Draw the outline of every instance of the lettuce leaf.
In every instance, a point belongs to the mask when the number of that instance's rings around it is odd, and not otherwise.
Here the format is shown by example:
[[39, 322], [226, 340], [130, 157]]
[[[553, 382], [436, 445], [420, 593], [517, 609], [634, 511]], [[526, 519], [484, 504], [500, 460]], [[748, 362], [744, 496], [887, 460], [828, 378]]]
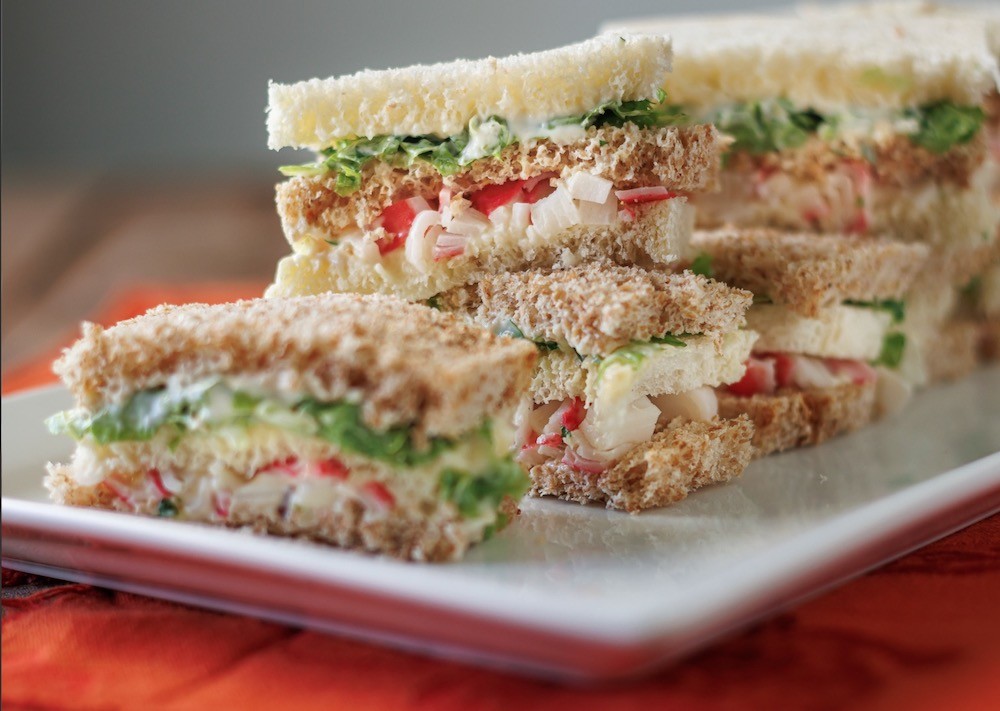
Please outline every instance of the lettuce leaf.
[[[503, 117], [492, 116], [484, 120], [473, 119], [463, 133], [445, 138], [430, 135], [414, 136], [383, 135], [372, 138], [359, 137], [342, 139], [321, 152], [322, 160], [311, 164], [283, 166], [278, 169], [286, 176], [313, 176], [331, 174], [335, 176], [334, 190], [341, 196], [349, 195], [361, 187], [363, 167], [371, 160], [382, 160], [396, 167], [407, 168], [417, 161], [426, 161], [443, 175], [455, 174], [476, 160], [490, 156], [495, 157], [517, 140]], [[605, 103], [583, 115], [556, 118], [542, 125], [543, 129], [574, 125], [583, 127], [622, 126], [629, 122], [644, 128], [682, 123], [686, 118], [677, 107], [664, 104], [665, 94], [661, 91], [656, 101], [644, 100]]]
[[916, 118], [919, 124], [919, 130], [910, 137], [913, 142], [935, 153], [944, 153], [956, 146], [969, 143], [979, 131], [985, 119], [985, 115], [982, 109], [976, 106], [960, 106], [948, 101], [942, 101], [908, 112], [909, 116]]
[[813, 109], [796, 110], [789, 100], [781, 99], [735, 104], [722, 108], [708, 118], [724, 133], [731, 135], [735, 140], [731, 147], [732, 151], [744, 151], [756, 154], [778, 151], [801, 146], [825, 121], [824, 117]]
[[895, 368], [899, 366], [902, 360], [906, 344], [906, 338], [905, 334], [898, 332], [889, 332], [884, 338], [882, 348], [879, 356], [874, 365], [882, 365], [891, 368]]
[[[50, 431], [56, 434], [66, 433], [77, 439], [89, 436], [98, 444], [128, 441], [147, 441], [165, 429], [170, 429], [176, 438], [195, 428], [208, 429], [264, 423], [299, 433], [322, 438], [347, 451], [390, 463], [395, 466], [415, 466], [432, 460], [457, 444], [457, 440], [434, 438], [418, 449], [411, 436], [410, 429], [404, 426], [375, 431], [362, 421], [360, 405], [346, 402], [322, 402], [312, 398], [305, 398], [294, 404], [288, 405], [276, 400], [231, 390], [221, 383], [214, 383], [179, 395], [160, 388], [137, 392], [124, 405], [108, 407], [92, 415], [78, 412], [60, 413], [47, 421]], [[489, 427], [485, 425], [468, 436], [489, 438]], [[213, 403], [215, 410], [206, 409]]]
[[[461, 515], [466, 518], [474, 518], [484, 510], [495, 511], [505, 496], [510, 496], [516, 500], [520, 499], [526, 492], [530, 482], [521, 467], [511, 460], [499, 459], [488, 470], [475, 475], [449, 468], [444, 470], [439, 477], [438, 491], [442, 498], [455, 504]], [[500, 528], [506, 522], [499, 521]]]

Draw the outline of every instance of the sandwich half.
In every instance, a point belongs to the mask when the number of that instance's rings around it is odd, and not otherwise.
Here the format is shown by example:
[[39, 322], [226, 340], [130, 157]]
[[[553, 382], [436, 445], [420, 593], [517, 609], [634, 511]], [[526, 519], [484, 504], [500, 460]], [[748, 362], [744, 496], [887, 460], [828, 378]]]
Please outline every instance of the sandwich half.
[[739, 476], [752, 455], [752, 428], [746, 417], [728, 421], [717, 417], [715, 387], [740, 380], [756, 334], [741, 329], [751, 294], [690, 273], [668, 274], [636, 268], [592, 265], [557, 271], [538, 270], [498, 274], [440, 295], [440, 305], [496, 332], [536, 344], [541, 356], [528, 395], [518, 415], [516, 441], [519, 461], [530, 470], [533, 494], [555, 496], [578, 502], [602, 502], [608, 507], [634, 512], [680, 500], [695, 488]]
[[498, 271], [570, 266], [598, 257], [620, 264], [668, 264], [682, 253], [694, 221], [685, 196], [714, 186], [721, 143], [713, 126], [689, 124], [664, 101], [661, 87], [670, 68], [670, 41], [662, 37], [622, 35], [532, 54], [359, 73], [343, 77], [269, 86], [269, 147], [307, 149], [319, 154], [315, 162], [282, 168], [290, 179], [277, 187], [277, 207], [292, 254], [281, 261], [269, 296], [287, 296], [327, 291], [390, 294], [418, 301]]
[[85, 323], [82, 338], [62, 355], [55, 368], [76, 399], [76, 408], [50, 418], [50, 428], [78, 440], [71, 462], [50, 465], [46, 484], [55, 502], [268, 531], [409, 559], [433, 561], [453, 559], [509, 521], [528, 481], [510, 455], [511, 417], [531, 377], [537, 357], [535, 347], [472, 328], [454, 316], [392, 298], [332, 295], [249, 301], [219, 306], [162, 307], [108, 329]]
[[672, 35], [676, 61], [665, 85], [671, 100], [696, 121], [710, 121], [734, 140], [724, 159], [720, 192], [697, 197], [699, 227], [712, 228], [731, 225], [833, 233], [881, 234], [934, 247], [935, 257], [926, 281], [963, 285], [988, 264], [1000, 223], [1000, 206], [990, 198], [998, 166], [990, 151], [989, 103], [996, 95], [998, 74], [995, 44], [991, 50], [982, 20], [952, 16], [854, 16], [841, 12], [819, 17], [732, 16], [720, 18], [686, 18], [614, 22], [606, 30], [663, 31]]
[[754, 304], [747, 313], [747, 327], [759, 333], [742, 379], [719, 389], [719, 412], [728, 418], [748, 414], [755, 425], [754, 443], [762, 454], [822, 442], [838, 434], [864, 426], [881, 413], [895, 411], [904, 405], [911, 388], [899, 371], [907, 356], [906, 307], [902, 299], [926, 262], [928, 247], [870, 238], [734, 229], [695, 233], [691, 248], [699, 254], [692, 267], [724, 282], [753, 291]]

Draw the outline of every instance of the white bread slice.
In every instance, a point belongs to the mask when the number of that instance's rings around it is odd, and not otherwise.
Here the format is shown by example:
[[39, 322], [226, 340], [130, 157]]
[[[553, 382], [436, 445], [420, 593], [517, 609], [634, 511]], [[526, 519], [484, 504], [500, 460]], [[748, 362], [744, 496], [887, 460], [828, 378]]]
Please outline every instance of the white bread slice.
[[747, 313], [747, 327], [759, 333], [759, 338], [754, 346], [756, 352], [783, 352], [822, 357], [870, 361], [878, 358], [883, 344], [883, 339], [891, 323], [891, 315], [884, 311], [869, 308], [839, 305], [824, 309], [814, 318], [805, 317], [777, 304], [755, 304]]
[[624, 31], [667, 33], [673, 38], [675, 62], [665, 86], [671, 101], [684, 105], [709, 109], [734, 102], [786, 97], [796, 105], [829, 112], [846, 106], [894, 109], [944, 100], [975, 106], [997, 85], [997, 63], [985, 41], [982, 23], [948, 17], [878, 18], [825, 17], [822, 21], [786, 16], [730, 15], [722, 18], [707, 16], [621, 20], [605, 24], [601, 29], [611, 34]]
[[176, 307], [163, 306], [107, 329], [84, 323], [82, 338], [62, 355], [54, 367], [81, 407], [92, 410], [123, 402], [138, 390], [166, 385], [185, 386], [210, 376], [237, 376], [257, 379], [268, 391], [293, 396], [312, 396], [322, 401], [348, 400], [361, 404], [364, 422], [377, 429], [406, 424], [418, 435], [454, 436], [517, 405], [537, 358], [532, 344], [500, 338], [467, 324], [456, 316], [391, 298], [330, 294], [292, 299], [261, 299], [221, 305], [190, 304]]
[[546, 239], [535, 238], [521, 230], [491, 232], [489, 241], [471, 241], [463, 255], [437, 262], [426, 273], [406, 260], [402, 249], [379, 259], [376, 251], [371, 262], [353, 251], [354, 244], [346, 244], [314, 254], [294, 254], [279, 261], [275, 282], [265, 294], [270, 297], [335, 292], [382, 293], [413, 300], [427, 299], [449, 289], [468, 284], [500, 271], [517, 271], [532, 268], [563, 268], [594, 261], [625, 265], [669, 265], [686, 250], [693, 224], [693, 212], [682, 197], [637, 206], [635, 219], [627, 222], [620, 219], [610, 225], [576, 225]]
[[687, 392], [705, 386], [714, 387], [741, 379], [756, 336], [755, 332], [739, 330], [713, 337], [703, 336], [685, 337], [686, 347], [655, 344], [640, 346], [646, 354], [637, 367], [626, 364], [606, 366], [601, 374], [601, 360], [590, 357], [580, 360], [576, 354], [560, 350], [543, 353], [529, 389], [534, 402], [541, 403], [579, 397], [590, 403], [598, 399], [627, 402], [639, 397]]
[[981, 2], [963, 2], [956, 4], [923, 0], [879, 0], [875, 2], [843, 2], [830, 5], [825, 4], [805, 3], [800, 4], [795, 8], [797, 13], [810, 21], [823, 22], [831, 17], [840, 15], [859, 20], [866, 20], [873, 17], [883, 20], [887, 18], [938, 17], [963, 20], [973, 23], [973, 32], [978, 28], [985, 31], [985, 36], [990, 52], [995, 56], [1000, 56], [1000, 7]]
[[530, 340], [558, 342], [583, 355], [606, 355], [633, 341], [646, 341], [665, 334], [708, 334], [732, 331], [742, 326], [753, 295], [690, 272], [672, 274], [629, 267], [591, 264], [563, 270], [533, 270], [522, 272], [504, 272], [485, 277], [474, 284], [441, 294], [438, 301], [442, 309], [458, 312], [486, 328], [502, 327], [510, 321]]
[[606, 102], [654, 98], [671, 66], [670, 41], [662, 37], [621, 34], [594, 38], [577, 44], [546, 51], [500, 58], [467, 60], [378, 71], [367, 70], [339, 78], [309, 80], [290, 85], [270, 83], [267, 122], [269, 148], [293, 147], [320, 150], [339, 138], [354, 136], [401, 135], [414, 136], [432, 134], [443, 137], [461, 133], [472, 118], [495, 115], [512, 122], [540, 122], [556, 117], [584, 114]]
[[603, 502], [608, 508], [624, 510], [633, 513], [649, 508], [663, 506], [682, 500], [693, 490], [707, 485], [728, 481], [742, 474], [754, 451], [751, 445], [752, 427], [746, 418], [697, 422], [675, 418], [648, 441], [633, 448], [611, 467], [599, 474], [581, 473], [558, 461], [550, 461], [531, 469], [532, 486], [531, 493], [536, 496], [553, 496], [582, 503]]
[[825, 309], [842, 303], [847, 300], [870, 301], [902, 298], [926, 262], [929, 250], [925, 245], [901, 243], [893, 240], [834, 234], [816, 234], [781, 232], [772, 230], [728, 228], [714, 231], [695, 231], [690, 244], [690, 254], [709, 254], [713, 277], [734, 286], [750, 290], [756, 295], [765, 296], [803, 316], [816, 317]]
[[727, 418], [749, 416], [754, 426], [753, 444], [756, 449], [755, 456], [760, 456], [797, 447], [818, 444], [840, 434], [861, 428], [873, 420], [876, 413], [876, 383], [862, 385], [848, 384], [834, 387], [800, 390], [784, 390], [772, 395], [737, 396], [727, 392], [717, 392], [720, 417]]

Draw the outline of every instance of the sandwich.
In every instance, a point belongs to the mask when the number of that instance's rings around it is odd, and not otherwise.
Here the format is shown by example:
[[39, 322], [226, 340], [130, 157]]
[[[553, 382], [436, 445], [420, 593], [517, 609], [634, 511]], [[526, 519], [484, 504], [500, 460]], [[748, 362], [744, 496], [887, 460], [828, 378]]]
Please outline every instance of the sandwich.
[[540, 352], [539, 363], [515, 424], [518, 461], [531, 472], [531, 493], [635, 512], [676, 502], [698, 487], [735, 478], [743, 471], [752, 454], [752, 428], [747, 418], [719, 419], [714, 388], [740, 380], [756, 334], [741, 328], [752, 294], [688, 272], [675, 274], [611, 265], [591, 264], [573, 268], [496, 274], [440, 295], [439, 305], [495, 332], [535, 344]]
[[504, 526], [517, 511], [516, 503], [527, 488], [527, 478], [510, 456], [511, 417], [536, 365], [536, 348], [468, 326], [455, 316], [393, 298], [332, 294], [288, 299], [255, 300], [217, 306], [161, 307], [107, 329], [84, 323], [82, 338], [62, 355], [54, 368], [75, 398], [75, 408], [49, 418], [51, 431], [71, 435], [78, 443], [70, 463], [50, 464], [45, 484], [55, 502], [264, 531], [414, 560], [437, 561], [459, 558], [468, 548]]
[[904, 405], [912, 388], [901, 372], [911, 351], [907, 336], [907, 304], [902, 300], [925, 265], [928, 247], [882, 239], [733, 228], [695, 233], [690, 247], [699, 254], [690, 266], [697, 271], [753, 293], [753, 305], [747, 313], [747, 328], [759, 333], [742, 379], [718, 389], [719, 414], [728, 417], [748, 415], [755, 425], [754, 444], [762, 454], [819, 443], [841, 433], [863, 427], [879, 415], [894, 412]]
[[832, 233], [885, 235], [904, 241], [925, 243], [934, 249], [933, 268], [920, 283], [945, 281], [958, 287], [983, 270], [991, 256], [1000, 223], [1000, 206], [990, 198], [997, 163], [991, 158], [986, 127], [987, 103], [997, 90], [997, 58], [987, 42], [983, 23], [959, 17], [883, 16], [857, 17], [835, 12], [821, 19], [786, 16], [671, 19], [611, 23], [608, 32], [629, 30], [671, 33], [677, 59], [664, 87], [678, 111], [700, 122], [710, 121], [731, 138], [717, 193], [697, 196], [699, 227], [714, 228], [730, 225]]
[[687, 122], [665, 102], [661, 88], [670, 66], [670, 42], [663, 37], [620, 35], [532, 54], [359, 73], [332, 79], [270, 85], [268, 113], [269, 147], [313, 150], [317, 159], [281, 169], [289, 179], [276, 187], [277, 208], [292, 254], [280, 261], [269, 297], [326, 292], [384, 293], [422, 301], [497, 271], [566, 267], [597, 258], [619, 264], [670, 264], [682, 253], [693, 224], [686, 196], [715, 185], [721, 142], [714, 127]]
[[[996, 249], [985, 270], [971, 278], [961, 289], [959, 295], [951, 294], [942, 297], [958, 303], [957, 318], [953, 315], [946, 326], [951, 332], [946, 341], [951, 347], [931, 349], [931, 379], [938, 379], [963, 375], [974, 366], [969, 343], [975, 342], [980, 360], [991, 361], [1000, 359], [1000, 249]], [[1000, 6], [980, 3], [943, 4], [922, 1], [918, 2], [880, 2], [860, 4], [848, 3], [825, 7], [805, 6], [798, 8], [799, 14], [813, 21], [823, 21], [833, 14], [860, 20], [895, 18], [910, 19], [916, 17], [945, 19], [951, 21], [962, 21], [972, 26], [971, 32], [983, 34], [989, 52], [1000, 63]], [[992, 175], [991, 192], [994, 204], [1000, 205], [1000, 92], [995, 86], [984, 101], [984, 135], [990, 149], [987, 160]]]

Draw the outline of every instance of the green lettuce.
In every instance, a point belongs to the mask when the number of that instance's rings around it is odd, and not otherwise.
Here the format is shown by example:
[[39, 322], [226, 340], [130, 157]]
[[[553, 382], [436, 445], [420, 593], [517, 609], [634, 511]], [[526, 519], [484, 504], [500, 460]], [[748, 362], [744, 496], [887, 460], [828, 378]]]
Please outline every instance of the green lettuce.
[[712, 255], [701, 251], [693, 261], [690, 267], [690, 271], [694, 273], [711, 279], [713, 275], [712, 260]]
[[881, 352], [874, 365], [882, 365], [891, 368], [895, 368], [899, 366], [902, 360], [906, 344], [906, 337], [903, 333], [897, 332], [890, 332], [884, 337]]
[[488, 470], [475, 475], [449, 468], [441, 472], [439, 479], [439, 493], [442, 498], [453, 503], [464, 518], [472, 518], [480, 514], [483, 508], [495, 511], [506, 495], [518, 500], [525, 494], [529, 486], [529, 480], [520, 466], [510, 460], [498, 458]]
[[979, 131], [985, 119], [985, 114], [979, 106], [960, 106], [948, 101], [942, 101], [910, 111], [906, 114], [918, 120], [919, 130], [910, 137], [913, 142], [935, 153], [944, 153], [956, 146], [969, 143]]
[[[341, 196], [349, 195], [361, 187], [363, 167], [370, 161], [378, 159], [397, 167], [408, 168], [418, 160], [428, 162], [442, 175], [455, 174], [474, 161], [489, 156], [495, 157], [517, 140], [502, 117], [492, 116], [484, 120], [474, 119], [461, 134], [444, 138], [431, 135], [411, 136], [384, 135], [371, 138], [359, 137], [342, 139], [321, 152], [322, 159], [317, 162], [303, 165], [284, 166], [279, 169], [285, 176], [334, 174], [335, 178], [334, 190]], [[686, 119], [676, 106], [664, 105], [665, 94], [661, 91], [656, 101], [644, 100], [604, 103], [586, 114], [556, 118], [543, 124], [542, 129], [576, 125], [583, 127], [622, 126], [629, 122], [644, 128], [682, 123]], [[474, 137], [480, 134], [495, 136], [495, 141], [476, 144], [477, 151], [467, 152]]]
[[[459, 440], [432, 438], [420, 448], [414, 443], [409, 427], [400, 426], [378, 431], [363, 423], [360, 405], [347, 402], [323, 402], [308, 397], [290, 405], [271, 399], [232, 390], [221, 384], [215, 383], [177, 395], [162, 388], [139, 391], [123, 405], [109, 406], [94, 414], [75, 412], [60, 413], [47, 421], [50, 431], [57, 434], [66, 433], [77, 439], [89, 436], [99, 444], [127, 441], [147, 441], [165, 429], [172, 430], [175, 441], [186, 432], [197, 427], [210, 429], [227, 426], [248, 426], [255, 423], [266, 423], [303, 434], [325, 439], [343, 450], [404, 467], [416, 466], [433, 460], [457, 444]], [[490, 438], [489, 426], [485, 425], [466, 436]], [[210, 414], [209, 403], [217, 405], [225, 399], [224, 414]]]
[[743, 151], [756, 154], [779, 151], [800, 146], [824, 123], [824, 117], [813, 109], [796, 110], [789, 100], [781, 99], [735, 104], [722, 108], [708, 118], [723, 132], [735, 138], [730, 150]]

